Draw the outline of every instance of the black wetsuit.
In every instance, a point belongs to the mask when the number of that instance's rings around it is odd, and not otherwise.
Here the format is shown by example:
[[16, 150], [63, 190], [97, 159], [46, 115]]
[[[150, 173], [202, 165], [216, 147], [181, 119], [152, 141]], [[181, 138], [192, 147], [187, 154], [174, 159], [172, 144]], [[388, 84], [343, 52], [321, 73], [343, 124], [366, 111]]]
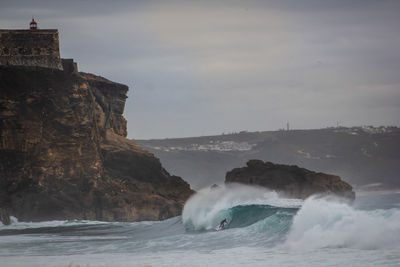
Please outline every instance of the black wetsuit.
[[227, 223], [226, 217], [223, 221], [221, 221], [219, 228], [223, 228], [225, 223]]

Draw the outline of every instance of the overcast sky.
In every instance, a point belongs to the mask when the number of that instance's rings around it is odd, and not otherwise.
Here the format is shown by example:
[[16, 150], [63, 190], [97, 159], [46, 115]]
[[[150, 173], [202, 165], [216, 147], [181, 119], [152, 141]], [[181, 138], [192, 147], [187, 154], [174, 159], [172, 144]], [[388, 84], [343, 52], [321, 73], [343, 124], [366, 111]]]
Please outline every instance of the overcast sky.
[[130, 87], [125, 113], [128, 123], [128, 137], [140, 139], [208, 135], [240, 131], [274, 130], [285, 127], [288, 121], [293, 129], [318, 128], [339, 125], [400, 125], [400, 0], [343, 0], [243, 1], [108, 1], [104, 0], [60, 1], [0, 1], [0, 28], [27, 28], [33, 14], [40, 28], [58, 28], [60, 33], [60, 50], [62, 58], [75, 58], [81, 71], [97, 74]]

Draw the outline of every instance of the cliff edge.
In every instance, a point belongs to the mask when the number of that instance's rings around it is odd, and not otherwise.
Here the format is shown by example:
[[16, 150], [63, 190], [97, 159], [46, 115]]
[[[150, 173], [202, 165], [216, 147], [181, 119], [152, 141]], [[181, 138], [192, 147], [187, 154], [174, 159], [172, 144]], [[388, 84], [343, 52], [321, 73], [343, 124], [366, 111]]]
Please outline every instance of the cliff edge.
[[226, 174], [225, 183], [239, 183], [262, 186], [275, 191], [287, 197], [305, 199], [310, 196], [316, 194], [330, 194], [335, 195], [353, 200], [355, 199], [355, 194], [352, 190], [351, 185], [341, 180], [340, 176], [331, 175], [322, 173], [318, 173], [296, 166], [283, 165], [279, 164], [274, 164], [270, 162], [264, 162], [260, 160], [251, 160], [247, 162], [247, 167], [233, 169]]
[[35, 67], [0, 66], [0, 212], [4, 221], [8, 214], [14, 216], [23, 221], [32, 221], [78, 219], [116, 221], [160, 220], [179, 215], [187, 198], [193, 193], [189, 185], [179, 177], [171, 176], [161, 165], [159, 160], [127, 138], [126, 121], [123, 114], [128, 87], [91, 74], [83, 73], [69, 73], [59, 70]]

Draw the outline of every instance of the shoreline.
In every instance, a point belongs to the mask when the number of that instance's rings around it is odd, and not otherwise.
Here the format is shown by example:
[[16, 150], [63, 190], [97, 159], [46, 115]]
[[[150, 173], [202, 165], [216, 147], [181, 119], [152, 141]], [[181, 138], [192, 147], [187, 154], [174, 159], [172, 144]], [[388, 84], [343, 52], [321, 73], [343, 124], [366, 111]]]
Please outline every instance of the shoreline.
[[400, 194], [400, 189], [391, 190], [387, 189], [383, 189], [381, 190], [370, 190], [372, 191], [361, 190], [359, 191], [355, 190], [356, 196], [357, 199], [357, 196], [377, 195], [381, 195], [396, 194]]

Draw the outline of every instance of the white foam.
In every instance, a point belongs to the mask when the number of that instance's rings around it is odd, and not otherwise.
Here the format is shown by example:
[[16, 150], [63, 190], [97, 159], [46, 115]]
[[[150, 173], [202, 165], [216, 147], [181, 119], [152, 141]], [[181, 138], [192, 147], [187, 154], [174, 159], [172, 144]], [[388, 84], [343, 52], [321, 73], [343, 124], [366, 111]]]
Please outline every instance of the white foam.
[[52, 221], [32, 222], [19, 222], [17, 218], [11, 216], [11, 224], [9, 225], [0, 225], [0, 230], [8, 229], [13, 230], [13, 229], [17, 230], [24, 229], [38, 228], [51, 227], [65, 227], [77, 225], [83, 225], [102, 224], [106, 224], [107, 222], [96, 221], [82, 220], [56, 220]]
[[292, 226], [287, 238], [286, 245], [292, 248], [303, 249], [311, 249], [329, 247], [344, 247], [364, 249], [369, 249], [392, 248], [400, 247], [400, 213], [399, 209], [366, 211], [362, 210], [357, 210], [345, 203], [324, 199], [309, 198], [304, 203], [302, 207], [294, 218]]

